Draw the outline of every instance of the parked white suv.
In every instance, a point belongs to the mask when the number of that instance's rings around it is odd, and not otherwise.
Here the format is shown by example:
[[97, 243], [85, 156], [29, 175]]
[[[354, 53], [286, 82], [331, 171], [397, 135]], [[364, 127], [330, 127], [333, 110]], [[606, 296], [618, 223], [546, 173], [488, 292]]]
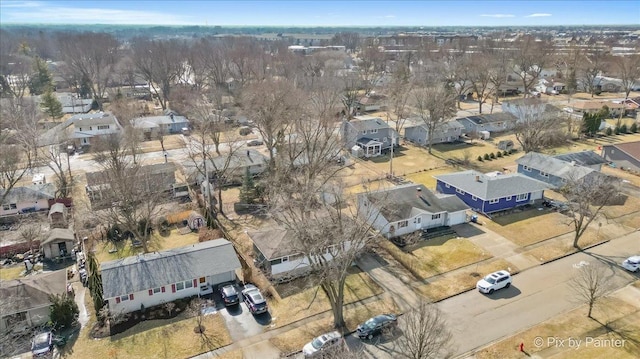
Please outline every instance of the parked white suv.
[[478, 281], [476, 286], [479, 291], [483, 293], [490, 294], [497, 290], [510, 287], [512, 280], [510, 273], [504, 270], [502, 270], [490, 274]]
[[638, 256], [632, 256], [625, 260], [622, 264], [623, 268], [627, 270], [632, 272], [636, 272], [640, 270], [640, 255]]

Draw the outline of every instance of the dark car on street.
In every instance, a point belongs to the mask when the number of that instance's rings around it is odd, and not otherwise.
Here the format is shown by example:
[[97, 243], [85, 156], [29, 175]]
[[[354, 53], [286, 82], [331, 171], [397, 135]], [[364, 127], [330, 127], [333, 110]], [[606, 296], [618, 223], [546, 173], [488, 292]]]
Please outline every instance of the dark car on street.
[[226, 285], [220, 288], [220, 290], [221, 296], [224, 302], [225, 307], [226, 306], [230, 306], [234, 305], [239, 304], [239, 296], [237, 291], [234, 285]]
[[371, 340], [375, 336], [380, 334], [387, 330], [392, 330], [397, 327], [397, 317], [392, 314], [383, 314], [371, 318], [357, 327], [357, 334], [360, 339], [365, 339]]

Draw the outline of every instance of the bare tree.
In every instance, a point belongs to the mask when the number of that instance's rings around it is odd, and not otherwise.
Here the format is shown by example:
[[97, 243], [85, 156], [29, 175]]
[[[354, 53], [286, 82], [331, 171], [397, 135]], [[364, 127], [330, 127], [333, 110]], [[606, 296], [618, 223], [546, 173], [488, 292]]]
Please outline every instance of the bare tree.
[[570, 224], [573, 225], [574, 231], [573, 247], [580, 249], [579, 242], [581, 237], [593, 221], [602, 211], [604, 207], [612, 203], [620, 198], [619, 179], [598, 173], [595, 173], [582, 177], [578, 174], [581, 173], [577, 170], [569, 174], [564, 184], [559, 190], [561, 194], [563, 194], [567, 201], [568, 208], [571, 214], [570, 219]]
[[447, 328], [447, 324], [443, 314], [435, 305], [424, 300], [420, 300], [417, 306], [401, 318], [401, 326], [403, 334], [398, 340], [399, 355], [405, 358], [412, 359], [447, 358], [452, 356], [451, 343], [452, 345], [452, 336]]
[[119, 43], [112, 35], [105, 33], [83, 32], [85, 33], [67, 33], [61, 34], [58, 38], [61, 57], [77, 77], [87, 80], [91, 88], [92, 94], [101, 109], [106, 88], [113, 74], [114, 69], [118, 59]]
[[590, 93], [592, 98], [595, 95], [600, 85], [598, 78], [607, 67], [608, 55], [609, 55], [607, 50], [599, 45], [595, 42], [590, 43], [587, 49], [585, 49], [585, 61], [581, 62], [583, 63], [581, 71], [582, 75], [581, 77], [584, 90]]
[[601, 264], [597, 263], [582, 266], [578, 269], [578, 273], [573, 277], [569, 283], [575, 297], [574, 299], [579, 302], [588, 306], [588, 317], [593, 319], [592, 314], [592, 310], [597, 304], [608, 292], [611, 288], [610, 281], [608, 277], [606, 267]]
[[473, 57], [471, 60], [474, 65], [469, 71], [469, 80], [471, 89], [476, 94], [476, 98], [478, 103], [479, 113], [482, 114], [482, 106], [491, 96], [493, 92], [491, 88], [491, 65], [490, 58], [485, 55], [479, 55]]
[[633, 55], [631, 56], [621, 56], [615, 57], [613, 61], [615, 72], [622, 82], [622, 88], [625, 93], [625, 99], [628, 98], [631, 91], [639, 86], [637, 82], [640, 78], [640, 55]]
[[0, 188], [5, 189], [0, 196], [0, 203], [2, 203], [11, 190], [23, 177], [32, 167], [37, 162], [37, 153], [36, 147], [38, 136], [38, 124], [41, 114], [33, 100], [22, 98], [14, 98], [12, 99], [4, 99], [3, 104], [0, 109], [0, 154]]
[[504, 51], [505, 42], [499, 41], [497, 42], [489, 43], [484, 46], [490, 47], [489, 48], [486, 53], [490, 56], [489, 80], [490, 80], [495, 98], [492, 102], [491, 108], [491, 112], [493, 112], [493, 107], [495, 103], [499, 103], [499, 97], [502, 92], [502, 87], [507, 80], [508, 75], [511, 71], [510, 66], [509, 52]]
[[69, 197], [72, 191], [73, 182], [73, 178], [71, 174], [71, 168], [69, 158], [70, 154], [66, 151], [63, 151], [63, 147], [67, 142], [62, 140], [62, 145], [49, 145], [46, 151], [42, 151], [44, 155], [43, 157], [47, 162], [47, 166], [53, 171], [56, 178], [56, 198], [64, 198]]
[[428, 134], [428, 151], [431, 155], [434, 134], [440, 129], [447, 120], [456, 113], [454, 94], [442, 85], [436, 85], [434, 86], [415, 89], [412, 93], [410, 98], [411, 104], [417, 115], [424, 123], [427, 128]]
[[384, 76], [386, 69], [386, 61], [384, 53], [380, 51], [376, 45], [370, 43], [364, 46], [360, 53], [360, 60], [359, 64], [360, 74], [365, 93], [366, 95], [370, 94], [373, 89], [382, 78]]
[[14, 54], [8, 58], [6, 63], [0, 64], [0, 97], [9, 97], [22, 98], [25, 94], [29, 86], [33, 65], [33, 61], [30, 57], [18, 54]]
[[409, 67], [402, 63], [400, 63], [392, 75], [392, 80], [387, 89], [388, 93], [387, 116], [390, 119], [392, 114], [396, 117], [395, 124], [395, 128], [396, 132], [400, 133], [408, 116], [407, 109], [411, 91], [412, 91], [414, 85], [411, 76]]
[[[460, 100], [462, 96], [467, 94], [472, 85], [469, 74], [470, 68], [470, 63], [464, 54], [456, 51], [452, 52], [446, 51], [443, 56], [442, 65], [436, 68], [434, 71], [430, 72], [430, 76], [440, 76], [438, 73], [442, 74], [446, 82], [452, 89], [455, 94], [455, 104], [459, 110], [461, 109]], [[439, 79], [437, 78], [426, 79], [427, 86], [437, 80]]]
[[512, 105], [514, 114], [516, 118], [515, 122], [514, 131], [517, 140], [520, 144], [525, 152], [534, 151], [538, 151], [544, 147], [552, 137], [550, 134], [557, 132], [560, 119], [556, 114], [547, 112], [547, 103], [538, 99], [530, 98], [523, 102], [519, 102]]
[[38, 221], [26, 218], [21, 220], [19, 227], [19, 236], [24, 242], [29, 244], [30, 250], [35, 250], [33, 244], [42, 234], [42, 225]]
[[532, 36], [526, 35], [515, 43], [517, 49], [514, 55], [514, 63], [513, 72], [522, 82], [525, 97], [527, 97], [531, 88], [538, 80], [540, 75], [548, 61], [548, 57], [549, 47], [547, 43], [543, 41], [538, 41]]
[[300, 116], [300, 103], [296, 96], [297, 92], [293, 85], [287, 81], [281, 81], [273, 79], [268, 79], [263, 82], [252, 84], [244, 90], [242, 99], [243, 107], [247, 114], [248, 118], [254, 122], [269, 152], [270, 165], [274, 164], [276, 146], [283, 141], [287, 129], [290, 125], [293, 118]]

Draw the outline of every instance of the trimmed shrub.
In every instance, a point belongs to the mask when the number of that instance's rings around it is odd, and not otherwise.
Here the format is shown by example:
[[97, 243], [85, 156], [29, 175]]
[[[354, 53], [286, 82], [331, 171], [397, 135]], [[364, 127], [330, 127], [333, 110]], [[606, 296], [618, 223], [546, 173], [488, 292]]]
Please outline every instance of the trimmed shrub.
[[483, 157], [485, 161], [486, 160], [490, 160], [490, 157], [486, 152]]
[[482, 156], [480, 154], [477, 158], [478, 161], [482, 162], [483, 160]]
[[605, 135], [610, 136], [611, 136], [613, 132], [611, 128], [609, 126], [605, 131]]
[[494, 153], [490, 153], [490, 155], [489, 155], [491, 159], [495, 159], [496, 157]]
[[626, 125], [627, 124], [622, 124], [620, 128], [620, 133], [624, 134], [628, 133], [628, 129]]
[[503, 153], [504, 156], [509, 156], [510, 154], [510, 152], [506, 150], [504, 150]]
[[638, 132], [638, 128], [636, 123], [633, 123], [630, 127], [630, 132], [632, 133], [636, 133]]
[[619, 127], [615, 127], [615, 131], [614, 129], [616, 135], [619, 135], [621, 131], [621, 128]]
[[502, 152], [498, 151], [497, 153], [496, 151], [496, 156], [497, 158], [501, 158], [503, 156]]

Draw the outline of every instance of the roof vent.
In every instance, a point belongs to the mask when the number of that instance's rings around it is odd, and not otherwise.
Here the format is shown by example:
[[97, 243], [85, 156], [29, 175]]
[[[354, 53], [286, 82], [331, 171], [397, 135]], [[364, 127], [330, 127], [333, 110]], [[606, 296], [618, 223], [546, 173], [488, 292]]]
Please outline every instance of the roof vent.
[[482, 182], [480, 180], [480, 176], [478, 175], [476, 175], [475, 178], [476, 182]]

